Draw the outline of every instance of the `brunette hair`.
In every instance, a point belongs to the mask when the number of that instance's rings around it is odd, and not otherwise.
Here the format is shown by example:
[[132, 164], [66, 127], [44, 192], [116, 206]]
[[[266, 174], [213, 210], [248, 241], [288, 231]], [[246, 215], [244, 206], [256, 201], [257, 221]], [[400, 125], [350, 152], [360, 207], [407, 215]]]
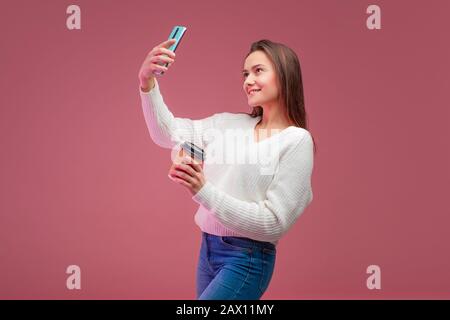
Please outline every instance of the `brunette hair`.
[[[305, 109], [304, 94], [301, 70], [299, 60], [295, 52], [284, 44], [274, 42], [265, 39], [252, 43], [250, 50], [244, 60], [252, 53], [256, 51], [263, 51], [271, 61], [275, 69], [276, 76], [279, 90], [280, 90], [279, 101], [287, 110], [287, 114], [290, 120], [294, 122], [295, 126], [303, 128], [309, 131], [307, 116]], [[260, 106], [255, 106], [251, 113], [241, 112], [237, 113], [246, 113], [252, 117], [256, 117], [263, 114], [263, 108]], [[313, 136], [314, 154], [317, 148]]]

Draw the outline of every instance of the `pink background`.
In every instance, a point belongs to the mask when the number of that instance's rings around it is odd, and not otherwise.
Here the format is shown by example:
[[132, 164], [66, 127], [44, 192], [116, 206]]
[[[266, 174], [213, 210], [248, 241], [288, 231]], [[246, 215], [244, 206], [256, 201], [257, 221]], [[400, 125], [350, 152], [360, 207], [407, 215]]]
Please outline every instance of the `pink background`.
[[[167, 179], [171, 150], [158, 147], [150, 138], [141, 109], [137, 75], [144, 58], [152, 48], [167, 38], [174, 24], [188, 27], [173, 66], [159, 81], [163, 97], [175, 116], [199, 119], [217, 112], [251, 111], [242, 88], [241, 68], [252, 42], [265, 38], [286, 44], [298, 54], [301, 64], [310, 129], [318, 145], [313, 174], [314, 200], [288, 234], [280, 241], [275, 272], [264, 299], [379, 299], [450, 298], [449, 169], [449, 98], [450, 72], [448, 32], [449, 1], [282, 1], [79, 1], [4, 1], [1, 6], [0, 97], [1, 106], [0, 299], [195, 299], [195, 273], [201, 234], [193, 219], [197, 206], [186, 188]], [[381, 6], [382, 29], [373, 31], [366, 29], [366, 9], [371, 3]], [[81, 290], [67, 290], [65, 269], [73, 263], [81, 267]], [[71, 3], [81, 6], [81, 30], [66, 29], [66, 9]], [[381, 290], [368, 290], [366, 268], [373, 264], [381, 266]]]

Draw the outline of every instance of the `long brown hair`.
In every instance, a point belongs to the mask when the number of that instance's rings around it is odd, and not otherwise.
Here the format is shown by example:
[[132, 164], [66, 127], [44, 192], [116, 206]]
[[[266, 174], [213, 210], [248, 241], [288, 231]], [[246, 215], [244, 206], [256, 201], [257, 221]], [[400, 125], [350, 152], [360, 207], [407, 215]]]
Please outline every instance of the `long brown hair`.
[[[263, 39], [256, 42], [252, 43], [250, 50], [244, 60], [252, 53], [258, 50], [264, 52], [274, 65], [278, 86], [280, 89], [279, 101], [281, 105], [286, 107], [289, 119], [294, 122], [295, 126], [303, 128], [309, 131], [308, 126], [308, 119], [305, 109], [304, 94], [301, 70], [299, 60], [295, 52], [284, 44], [273, 42], [267, 39]], [[251, 113], [243, 112], [253, 117], [262, 116], [264, 109], [260, 106], [255, 106]], [[317, 148], [313, 136], [314, 154]]]

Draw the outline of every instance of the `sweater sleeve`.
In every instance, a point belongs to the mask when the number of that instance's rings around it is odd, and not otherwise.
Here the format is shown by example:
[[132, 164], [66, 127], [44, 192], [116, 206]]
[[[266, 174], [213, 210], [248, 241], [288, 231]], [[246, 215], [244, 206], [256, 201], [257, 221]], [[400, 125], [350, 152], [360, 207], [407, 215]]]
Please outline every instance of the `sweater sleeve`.
[[154, 142], [161, 147], [171, 149], [177, 144], [186, 141], [193, 142], [202, 148], [202, 135], [205, 130], [213, 127], [218, 115], [217, 113], [207, 118], [197, 120], [193, 120], [186, 118], [175, 117], [165, 103], [161, 94], [158, 81], [155, 78], [155, 86], [148, 92], [144, 92], [139, 86], [142, 108], [148, 130], [151, 137]]
[[266, 242], [278, 241], [290, 228], [313, 199], [311, 184], [311, 178], [313, 167], [313, 141], [308, 131], [301, 140], [280, 159], [277, 170], [272, 181], [267, 190], [265, 200], [254, 202], [243, 201], [231, 196], [220, 190], [207, 180], [204, 185], [191, 199], [208, 209], [226, 227], [246, 237]]

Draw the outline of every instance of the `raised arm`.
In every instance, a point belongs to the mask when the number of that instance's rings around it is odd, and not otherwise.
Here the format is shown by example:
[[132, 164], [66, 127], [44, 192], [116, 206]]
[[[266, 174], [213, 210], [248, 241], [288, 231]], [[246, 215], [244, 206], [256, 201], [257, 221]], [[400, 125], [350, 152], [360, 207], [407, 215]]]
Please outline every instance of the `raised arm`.
[[154, 77], [154, 86], [149, 85], [149, 91], [145, 93], [141, 84], [140, 89], [140, 93], [143, 111], [148, 130], [153, 141], [158, 145], [165, 148], [172, 148], [177, 144], [187, 140], [193, 142], [201, 147], [203, 132], [207, 129], [214, 127], [217, 114], [211, 116], [203, 119], [195, 120], [185, 118], [175, 117], [165, 103], [160, 91], [158, 81]]
[[214, 126], [213, 121], [216, 115], [200, 120], [193, 120], [186, 118], [178, 118], [173, 115], [165, 104], [159, 89], [159, 85], [155, 75], [166, 73], [170, 67], [175, 61], [175, 53], [167, 48], [175, 43], [176, 39], [169, 39], [155, 46], [146, 56], [138, 74], [140, 85], [139, 89], [142, 103], [142, 107], [146, 123], [152, 140], [158, 145], [165, 148], [172, 148], [177, 144], [187, 140], [201, 146], [202, 142], [202, 134], [204, 130]]

